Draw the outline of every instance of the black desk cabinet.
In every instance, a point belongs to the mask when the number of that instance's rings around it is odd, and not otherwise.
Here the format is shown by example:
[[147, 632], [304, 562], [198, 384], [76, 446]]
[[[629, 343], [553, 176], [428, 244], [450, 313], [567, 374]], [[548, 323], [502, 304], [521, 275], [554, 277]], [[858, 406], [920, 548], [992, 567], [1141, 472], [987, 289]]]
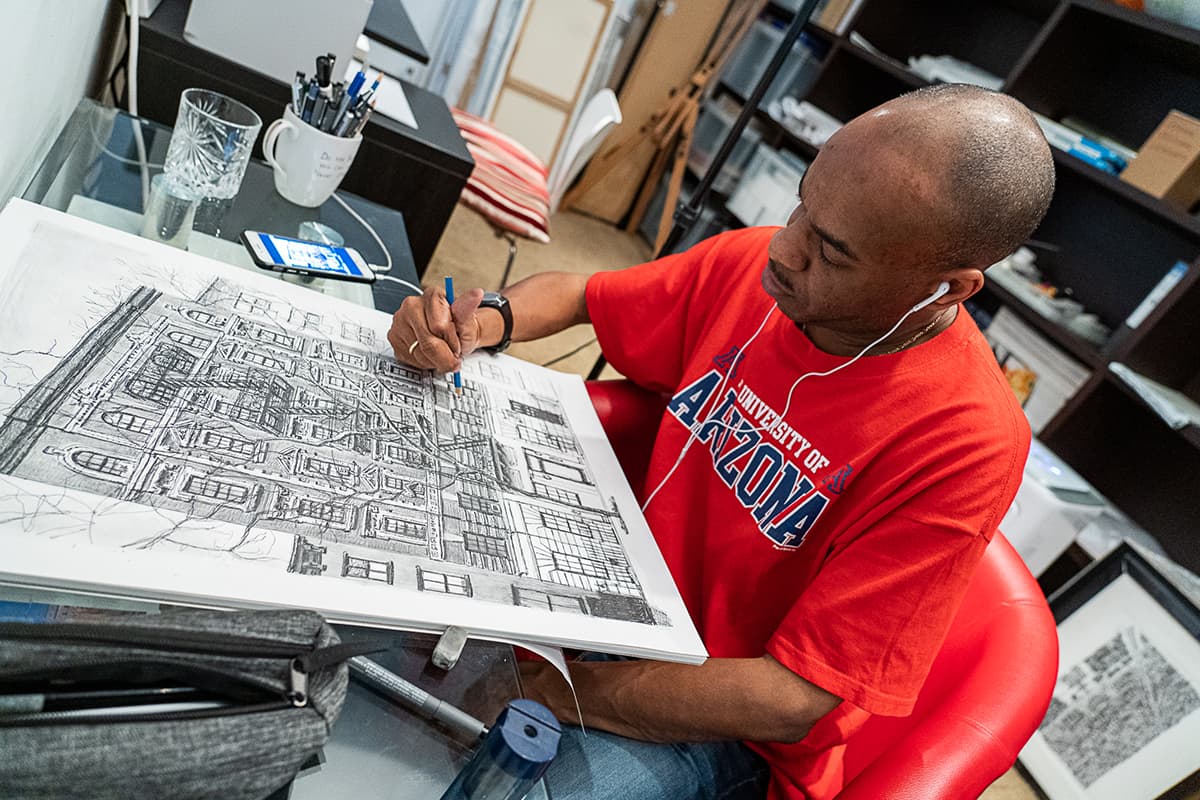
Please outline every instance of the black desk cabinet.
[[[416, 130], [376, 114], [363, 131], [364, 141], [341, 188], [403, 212], [418, 276], [423, 274], [474, 164], [443, 98], [405, 82], [404, 88], [420, 129]], [[248, 105], [259, 114], [265, 127], [281, 116], [284, 107], [290, 100], [290, 86], [187, 42], [182, 36], [191, 0], [164, 0], [152, 16], [142, 22], [138, 72], [139, 114], [171, 126], [177, 115], [180, 93], [193, 85], [219, 91]], [[312, 54], [302, 58], [297, 68], [312, 73]]]

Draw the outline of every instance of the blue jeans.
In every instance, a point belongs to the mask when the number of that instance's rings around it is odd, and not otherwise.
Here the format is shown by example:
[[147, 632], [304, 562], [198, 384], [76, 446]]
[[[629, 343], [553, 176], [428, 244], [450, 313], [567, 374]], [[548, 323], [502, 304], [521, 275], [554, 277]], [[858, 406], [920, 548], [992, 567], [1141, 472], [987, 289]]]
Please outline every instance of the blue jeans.
[[766, 761], [741, 743], [732, 741], [684, 744], [663, 744], [647, 743], [592, 729], [586, 735], [576, 726], [564, 725], [558, 752], [545, 777], [551, 800], [737, 800], [761, 800], [765, 797], [770, 775]]

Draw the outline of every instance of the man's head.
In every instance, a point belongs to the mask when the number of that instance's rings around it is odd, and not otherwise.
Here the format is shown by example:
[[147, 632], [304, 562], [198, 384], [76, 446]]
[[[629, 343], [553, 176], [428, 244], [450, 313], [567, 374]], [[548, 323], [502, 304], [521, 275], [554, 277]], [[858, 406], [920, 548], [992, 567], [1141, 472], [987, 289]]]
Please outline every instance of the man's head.
[[1017, 248], [1037, 227], [1048, 207], [1054, 189], [1054, 167], [1049, 148], [1030, 112], [1013, 98], [970, 85], [939, 85], [898, 97], [854, 119], [828, 140], [801, 183], [801, 203], [785, 228], [773, 238], [763, 285], [787, 315], [797, 321], [826, 326], [852, 336], [882, 332], [944, 280], [951, 283], [951, 291], [937, 301], [934, 309], [960, 302], [983, 286], [982, 271]]

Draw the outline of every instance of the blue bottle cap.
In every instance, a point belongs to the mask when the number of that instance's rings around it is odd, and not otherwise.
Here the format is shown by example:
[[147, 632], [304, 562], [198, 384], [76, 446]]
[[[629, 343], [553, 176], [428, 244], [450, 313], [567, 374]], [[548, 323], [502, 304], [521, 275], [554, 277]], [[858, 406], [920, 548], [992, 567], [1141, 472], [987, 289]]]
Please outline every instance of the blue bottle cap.
[[539, 703], [526, 699], [518, 699], [509, 702], [483, 743], [495, 764], [507, 773], [516, 777], [534, 779], [539, 777], [556, 755], [562, 728], [552, 713]]

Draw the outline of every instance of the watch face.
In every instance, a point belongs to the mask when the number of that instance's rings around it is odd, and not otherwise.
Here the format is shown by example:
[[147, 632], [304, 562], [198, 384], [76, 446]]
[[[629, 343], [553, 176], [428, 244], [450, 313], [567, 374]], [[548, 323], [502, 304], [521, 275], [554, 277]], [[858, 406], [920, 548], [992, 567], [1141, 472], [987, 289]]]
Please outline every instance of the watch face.
[[497, 307], [508, 303], [507, 298], [496, 292], [485, 292], [481, 303], [487, 305]]

